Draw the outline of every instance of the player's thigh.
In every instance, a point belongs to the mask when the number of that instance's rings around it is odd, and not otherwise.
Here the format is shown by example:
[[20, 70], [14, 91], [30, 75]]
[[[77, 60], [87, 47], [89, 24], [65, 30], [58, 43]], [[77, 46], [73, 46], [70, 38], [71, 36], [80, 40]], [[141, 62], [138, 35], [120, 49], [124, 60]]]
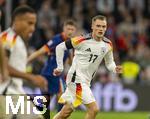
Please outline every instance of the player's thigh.
[[75, 108], [82, 104], [82, 103], [85, 104], [89, 104], [96, 101], [95, 100], [95, 99], [89, 86], [83, 84], [77, 83], [69, 83], [67, 86], [67, 88], [63, 94], [61, 96], [58, 102], [61, 103], [67, 102], [72, 104], [74, 108]]
[[58, 101], [58, 103], [65, 104], [66, 103], [70, 103], [71, 104], [73, 102], [74, 98], [75, 98], [73, 93], [72, 93], [68, 87], [67, 87], [65, 91], [60, 97]]
[[94, 96], [89, 86], [85, 84], [82, 84], [82, 100], [83, 104], [89, 104], [96, 101]]

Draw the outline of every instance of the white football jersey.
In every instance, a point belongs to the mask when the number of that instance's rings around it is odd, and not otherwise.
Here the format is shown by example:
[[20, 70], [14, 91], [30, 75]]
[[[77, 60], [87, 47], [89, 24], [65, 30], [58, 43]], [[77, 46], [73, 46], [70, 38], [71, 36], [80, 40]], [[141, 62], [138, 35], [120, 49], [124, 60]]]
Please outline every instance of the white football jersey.
[[[10, 55], [9, 58], [9, 64], [16, 69], [22, 72], [26, 72], [27, 56], [27, 50], [24, 42], [22, 38], [15, 33], [12, 28], [8, 28], [8, 29], [0, 34], [0, 38], [2, 41], [4, 48], [8, 50]], [[11, 87], [11, 89], [10, 91], [8, 87], [8, 91], [9, 90], [8, 92], [13, 94], [16, 93], [24, 93], [23, 89], [22, 87], [23, 83], [22, 79], [12, 77], [11, 80], [11, 85], [9, 87]]]
[[94, 76], [97, 71], [102, 60], [104, 57], [105, 63], [108, 69], [115, 72], [115, 68], [116, 66], [114, 62], [112, 50], [112, 44], [110, 40], [105, 37], [100, 41], [96, 41], [95, 39], [91, 38], [93, 37], [89, 34], [85, 36], [76, 37], [71, 39], [71, 43], [74, 48], [75, 48], [75, 52], [71, 68], [70, 69], [67, 76], [67, 83], [71, 82], [80, 83], [85, 83], [89, 85]]

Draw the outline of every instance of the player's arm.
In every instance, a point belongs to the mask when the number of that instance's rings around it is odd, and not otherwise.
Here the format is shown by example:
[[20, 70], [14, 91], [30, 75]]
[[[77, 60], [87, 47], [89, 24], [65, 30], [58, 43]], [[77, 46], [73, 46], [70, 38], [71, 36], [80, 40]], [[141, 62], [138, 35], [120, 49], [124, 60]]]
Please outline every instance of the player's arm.
[[41, 88], [45, 89], [46, 85], [47, 87], [47, 82], [44, 77], [43, 77], [39, 75], [35, 75], [23, 72], [20, 71], [16, 69], [10, 65], [8, 64], [8, 60], [10, 53], [11, 52], [7, 49], [5, 49], [6, 58], [5, 59], [7, 65], [8, 73], [9, 71], [9, 76], [24, 79], [22, 80], [28, 81], [35, 85], [36, 86], [40, 87]]
[[30, 82], [36, 86], [40, 87], [41, 88], [45, 89], [46, 85], [47, 87], [47, 82], [44, 77], [43, 77], [39, 75], [35, 75], [23, 72], [20, 71], [14, 68], [8, 64], [8, 67], [9, 75], [13, 77], [20, 78], [26, 81]]
[[[10, 76], [20, 78], [24, 80], [32, 82], [33, 84], [42, 88], [45, 88], [47, 84], [46, 80], [41, 76], [38, 75], [28, 74], [24, 72], [22, 72], [14, 68], [10, 65], [9, 66], [8, 60], [12, 51], [14, 50], [14, 46], [15, 46], [16, 40], [10, 40], [6, 38], [5, 37], [3, 41], [3, 38], [1, 36], [0, 39], [2, 41], [2, 43], [5, 53], [5, 57], [6, 67], [8, 71], [9, 75]], [[5, 41], [4, 44], [3, 42], [4, 41]], [[13, 45], [11, 45], [12, 43]]]
[[80, 49], [80, 48], [82, 45], [83, 41], [85, 41], [85, 38], [82, 36], [77, 36], [79, 37], [75, 37], [68, 40], [58, 45], [57, 44], [56, 51], [56, 57], [57, 67], [58, 68], [54, 69], [53, 75], [55, 75], [56, 76], [61, 74], [63, 70], [64, 67], [63, 64], [64, 51], [68, 49], [72, 49], [72, 48], [76, 49]]
[[108, 70], [112, 72], [117, 72], [115, 71], [116, 65], [114, 61], [112, 50], [110, 50], [105, 56], [104, 58], [105, 64]]
[[64, 68], [63, 59], [65, 50], [74, 48], [72, 44], [72, 41], [70, 40], [65, 41], [67, 42], [63, 42], [58, 45], [57, 44], [56, 51], [56, 57], [57, 67], [58, 68], [54, 69], [53, 75], [56, 76], [61, 74]]
[[112, 50], [110, 50], [105, 56], [104, 58], [105, 62], [105, 64], [108, 70], [115, 73], [122, 73], [122, 68], [119, 64], [117, 67], [114, 61], [113, 54]]
[[28, 63], [40, 56], [46, 53], [50, 54], [50, 51], [47, 45], [45, 45], [38, 50], [34, 52], [29, 56], [27, 61]]
[[70, 50], [69, 53], [69, 55], [67, 59], [66, 60], [65, 64], [67, 65], [67, 63], [70, 67], [71, 66], [74, 55], [74, 51], [72, 50]]
[[49, 55], [51, 54], [51, 50], [57, 46], [58, 42], [57, 38], [55, 37], [51, 40], [49, 40], [47, 44], [46, 44], [38, 50], [36, 51], [28, 57], [28, 62], [30, 62], [36, 58], [46, 53]]
[[0, 80], [0, 82], [8, 79], [8, 75], [7, 64], [6, 65], [7, 61], [6, 63], [4, 48], [3, 50], [2, 45], [0, 41], [0, 73], [1, 77], [0, 78], [2, 78], [2, 80]]

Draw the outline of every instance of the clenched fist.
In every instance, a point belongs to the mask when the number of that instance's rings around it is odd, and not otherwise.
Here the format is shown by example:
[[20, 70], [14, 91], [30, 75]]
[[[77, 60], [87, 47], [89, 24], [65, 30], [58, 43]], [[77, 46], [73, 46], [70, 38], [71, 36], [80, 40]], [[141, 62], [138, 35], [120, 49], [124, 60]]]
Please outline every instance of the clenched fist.
[[63, 70], [60, 70], [57, 68], [53, 70], [53, 74], [54, 76], [58, 76], [61, 75], [62, 71]]

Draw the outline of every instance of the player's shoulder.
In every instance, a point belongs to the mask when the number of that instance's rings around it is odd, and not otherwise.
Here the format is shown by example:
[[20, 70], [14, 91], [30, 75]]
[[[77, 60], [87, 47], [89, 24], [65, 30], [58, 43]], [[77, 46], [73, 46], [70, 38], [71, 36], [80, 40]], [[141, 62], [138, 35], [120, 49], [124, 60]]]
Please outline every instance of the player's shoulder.
[[71, 40], [73, 45], [75, 46], [84, 42], [86, 42], [86, 41], [91, 39], [91, 36], [88, 34], [84, 34], [86, 35], [75, 36], [77, 37], [72, 38], [72, 40]]
[[103, 42], [108, 44], [112, 44], [111, 40], [105, 37], [103, 37]]
[[60, 32], [59, 34], [54, 35], [53, 39], [54, 38], [60, 38], [61, 36]]
[[111, 40], [105, 37], [103, 38], [103, 42], [107, 44], [112, 47], [113, 47]]
[[91, 33], [87, 33], [89, 34], [83, 34], [79, 37], [85, 40], [89, 40], [92, 39]]
[[19, 37], [18, 36], [12, 29], [13, 28], [9, 28], [7, 29], [0, 34], [0, 39], [3, 41], [16, 42], [16, 41]]
[[7, 36], [11, 31], [9, 27], [8, 29], [7, 29], [4, 31], [0, 33], [0, 37]]
[[103, 37], [103, 42], [107, 43], [109, 43], [107, 44], [112, 43], [111, 40], [105, 37]]
[[61, 40], [60, 36], [61, 38], [60, 34], [57, 34], [55, 35], [50, 39], [49, 40], [47, 43], [48, 46], [52, 46], [53, 44], [53, 46], [58, 44], [62, 41]]
[[61, 34], [57, 34], [53, 36], [52, 40], [56, 42], [61, 40]]
[[72, 39], [76, 41], [83, 41], [90, 40], [92, 38], [91, 35], [92, 34], [84, 34], [77, 36], [73, 38]]

